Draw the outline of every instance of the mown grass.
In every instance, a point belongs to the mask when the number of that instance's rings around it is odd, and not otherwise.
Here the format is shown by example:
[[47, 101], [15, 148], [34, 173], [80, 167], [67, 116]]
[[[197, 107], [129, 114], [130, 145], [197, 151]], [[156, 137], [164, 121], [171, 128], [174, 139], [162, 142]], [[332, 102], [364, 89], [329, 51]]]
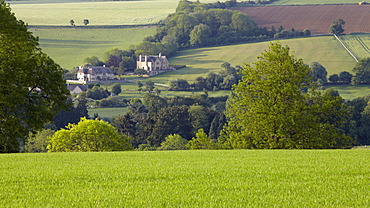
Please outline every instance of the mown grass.
[[33, 29], [32, 31], [34, 35], [40, 37], [40, 45], [43, 51], [49, 55], [56, 62], [64, 68], [71, 70], [73, 67], [82, 65], [85, 57], [96, 56], [102, 59], [104, 53], [113, 48], [118, 48], [124, 50], [128, 50], [130, 45], [141, 43], [144, 37], [155, 34], [156, 28], [132, 28], [110, 29], [72, 29]]
[[339, 36], [341, 40], [345, 45], [354, 55], [357, 59], [368, 58], [370, 57], [370, 34], [351, 34], [349, 35]]
[[298, 5], [315, 4], [341, 4], [352, 3], [356, 3], [361, 2], [358, 0], [279, 0], [272, 3], [275, 5]]
[[323, 88], [325, 89], [334, 89], [338, 91], [340, 95], [343, 99], [352, 100], [356, 98], [361, 97], [368, 95], [370, 95], [370, 85], [361, 85], [357, 86], [345, 85], [328, 85]]
[[[183, 64], [188, 67], [175, 71], [172, 71], [161, 74], [151, 78], [152, 81], [166, 84], [170, 80], [180, 78], [193, 82], [198, 76], [206, 76], [207, 73], [211, 71], [216, 72], [221, 70], [221, 64], [224, 62], [228, 62], [234, 66], [246, 63], [250, 64], [257, 61], [257, 58], [263, 51], [268, 49], [269, 41], [263, 42], [214, 47], [203, 48], [180, 51], [176, 56], [169, 59], [170, 64]], [[325, 36], [323, 37], [317, 37], [281, 40], [282, 45], [288, 45], [297, 58], [302, 58], [305, 63], [309, 64], [313, 62], [318, 62], [324, 66], [327, 70], [329, 75], [345, 71], [351, 72], [356, 63], [354, 59], [344, 50], [340, 43], [330, 36]]]
[[370, 202], [369, 196], [370, 192], [368, 177], [370, 173], [370, 158], [367, 150], [247, 150], [214, 151], [204, 151], [122, 152], [92, 153], [59, 153], [37, 154], [10, 154], [0, 155], [1, 162], [0, 167], [0, 205], [7, 207], [367, 207]]

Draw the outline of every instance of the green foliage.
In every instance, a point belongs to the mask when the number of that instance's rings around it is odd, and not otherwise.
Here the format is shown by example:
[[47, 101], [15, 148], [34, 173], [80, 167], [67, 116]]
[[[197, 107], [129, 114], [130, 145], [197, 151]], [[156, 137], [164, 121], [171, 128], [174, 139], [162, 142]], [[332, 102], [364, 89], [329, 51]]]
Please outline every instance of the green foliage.
[[310, 66], [310, 75], [313, 77], [313, 81], [316, 82], [322, 82], [323, 84], [327, 83], [327, 73], [326, 68], [321, 65], [320, 63], [316, 62], [312, 62]]
[[0, 1], [0, 84], [1, 82], [0, 99], [1, 106], [0, 113], [0, 152], [18, 152], [18, 141], [22, 142], [27, 135], [29, 131], [42, 129], [45, 123], [52, 121], [58, 110], [67, 109], [66, 100], [68, 94], [63, 77], [64, 70], [57, 64], [38, 47], [38, 38], [34, 37], [22, 20], [17, 20], [14, 14], [9, 7], [4, 1]]
[[122, 91], [121, 86], [122, 85], [118, 83], [114, 83], [112, 86], [112, 91], [115, 95], [119, 95]]
[[104, 63], [100, 61], [98, 57], [94, 56], [90, 56], [92, 57], [87, 57], [84, 59], [84, 63], [86, 64], [90, 64], [92, 66], [102, 66], [103, 64]]
[[360, 83], [365, 83], [369, 84], [370, 82], [370, 58], [363, 58], [362, 60], [361, 58], [353, 69], [353, 72], [357, 74], [355, 75], [359, 80]]
[[103, 88], [98, 86], [95, 86], [91, 89], [87, 90], [87, 97], [95, 100], [99, 100], [105, 98], [107, 98], [109, 96], [107, 92]]
[[330, 32], [335, 35], [339, 35], [344, 32], [343, 25], [344, 27], [345, 21], [341, 19], [336, 19], [338, 20], [334, 20], [333, 23], [330, 28]]
[[56, 132], [54, 130], [48, 129], [44, 129], [34, 133], [30, 133], [28, 136], [25, 147], [25, 151], [28, 152], [34, 152], [32, 153], [39, 152], [47, 152], [47, 148], [49, 137], [54, 136], [52, 135]]
[[215, 148], [215, 144], [216, 145], [204, 131], [203, 129], [199, 129], [195, 136], [190, 140], [186, 146], [187, 148], [192, 150], [199, 149], [211, 149]]
[[69, 124], [66, 129], [62, 129], [56, 132], [50, 139], [50, 143], [47, 147], [49, 152], [75, 152], [98, 151], [114, 151], [131, 150], [132, 148], [129, 142], [130, 138], [124, 135], [120, 135], [114, 127], [106, 122], [101, 120], [89, 120], [85, 118], [81, 118], [80, 122], [77, 124]]
[[[228, 143], [234, 148], [267, 148], [271, 149], [282, 148], [349, 148], [352, 144], [352, 140], [339, 128], [346, 120], [349, 114], [348, 110], [342, 102], [340, 97], [333, 97], [326, 94], [322, 95], [316, 90], [314, 86], [310, 86], [309, 69], [300, 58], [298, 61], [293, 55], [290, 55], [288, 46], [284, 47], [279, 43], [271, 43], [268, 49], [258, 57], [259, 61], [255, 63], [255, 69], [246, 64], [244, 68], [241, 72], [243, 75], [242, 81], [235, 85], [231, 96], [228, 101], [228, 105], [226, 114], [229, 119], [228, 125], [224, 128]], [[308, 93], [302, 93], [308, 89]]]
[[199, 130], [197, 129], [209, 129], [210, 122], [209, 120], [209, 116], [206, 111], [206, 110], [203, 106], [197, 105], [191, 105], [189, 109], [190, 121], [193, 128], [193, 133], [195, 133]]
[[186, 146], [188, 142], [187, 140], [183, 138], [178, 134], [171, 134], [166, 137], [164, 142], [162, 142], [160, 147], [158, 147], [158, 150], [185, 150], [187, 149]]
[[135, 69], [134, 73], [137, 75], [139, 75], [141, 77], [149, 73], [144, 69]]

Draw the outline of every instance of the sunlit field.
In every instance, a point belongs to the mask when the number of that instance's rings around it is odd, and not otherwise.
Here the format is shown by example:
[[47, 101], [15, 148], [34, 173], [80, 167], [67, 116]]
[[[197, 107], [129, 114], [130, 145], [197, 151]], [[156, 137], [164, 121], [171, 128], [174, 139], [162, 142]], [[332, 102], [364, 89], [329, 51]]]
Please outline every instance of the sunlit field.
[[8, 154], [0, 155], [0, 184], [0, 206], [5, 207], [367, 207], [370, 203], [369, 195], [370, 191], [368, 178], [370, 167], [370, 159], [368, 150], [245, 150], [191, 151], [138, 152], [74, 153]]

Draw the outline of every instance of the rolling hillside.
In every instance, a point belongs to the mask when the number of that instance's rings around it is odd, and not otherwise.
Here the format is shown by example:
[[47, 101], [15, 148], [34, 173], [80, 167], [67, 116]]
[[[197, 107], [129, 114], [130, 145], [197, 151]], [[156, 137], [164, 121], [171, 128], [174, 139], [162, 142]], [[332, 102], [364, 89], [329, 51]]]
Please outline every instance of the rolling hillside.
[[358, 32], [370, 33], [370, 24], [367, 23], [370, 19], [370, 5], [320, 5], [318, 6], [278, 6], [256, 7], [242, 7], [234, 8], [249, 15], [260, 26], [270, 28], [273, 26], [277, 29], [281, 25], [286, 29], [294, 28], [297, 30], [309, 29], [312, 34], [329, 34], [329, 29], [333, 21], [340, 18], [344, 20], [346, 23], [344, 27], [346, 34]]

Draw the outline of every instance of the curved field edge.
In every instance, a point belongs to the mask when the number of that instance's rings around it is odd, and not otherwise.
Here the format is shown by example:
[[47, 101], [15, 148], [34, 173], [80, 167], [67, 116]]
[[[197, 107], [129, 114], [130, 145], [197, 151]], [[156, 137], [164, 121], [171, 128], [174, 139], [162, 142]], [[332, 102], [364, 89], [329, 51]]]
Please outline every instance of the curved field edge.
[[77, 66], [81, 65], [86, 57], [95, 56], [102, 58], [104, 53], [113, 48], [118, 48], [124, 50], [129, 49], [129, 46], [140, 43], [144, 37], [154, 34], [157, 28], [147, 27], [143, 27], [141, 28], [131, 28], [109, 29], [39, 29], [37, 28], [31, 29], [34, 35], [40, 37], [40, 45], [43, 51], [49, 55], [56, 62], [64, 68], [70, 70]]
[[[251, 43], [216, 47], [212, 47], [195, 49], [180, 51], [176, 56], [169, 59], [170, 64], [183, 64], [188, 67], [175, 71], [171, 71], [149, 78], [150, 79], [155, 82], [167, 84], [169, 80], [180, 78], [193, 82], [198, 76], [206, 76], [207, 73], [211, 71], [216, 72], [221, 70], [221, 64], [224, 62], [228, 62], [234, 66], [238, 65], [242, 66], [245, 62], [250, 64], [257, 61], [257, 57], [265, 50], [267, 50], [271, 41], [267, 41], [265, 42]], [[331, 36], [322, 36], [320, 37], [316, 37], [282, 40], [279, 41], [284, 45], [288, 45], [295, 56], [299, 58], [303, 59], [304, 63], [309, 64], [312, 62], [318, 62], [324, 66], [327, 70], [329, 75], [345, 71], [351, 72], [356, 63], [354, 59], [346, 52], [340, 43]]]
[[201, 207], [272, 207], [278, 205], [282, 207], [366, 207], [369, 203], [369, 197], [370, 191], [368, 181], [370, 167], [369, 152], [365, 150], [229, 150], [209, 151], [200, 151], [134, 152], [78, 153], [17, 154], [0, 155], [1, 160], [0, 169], [1, 176], [0, 203], [9, 207], [68, 207], [72, 206], [85, 207]]

